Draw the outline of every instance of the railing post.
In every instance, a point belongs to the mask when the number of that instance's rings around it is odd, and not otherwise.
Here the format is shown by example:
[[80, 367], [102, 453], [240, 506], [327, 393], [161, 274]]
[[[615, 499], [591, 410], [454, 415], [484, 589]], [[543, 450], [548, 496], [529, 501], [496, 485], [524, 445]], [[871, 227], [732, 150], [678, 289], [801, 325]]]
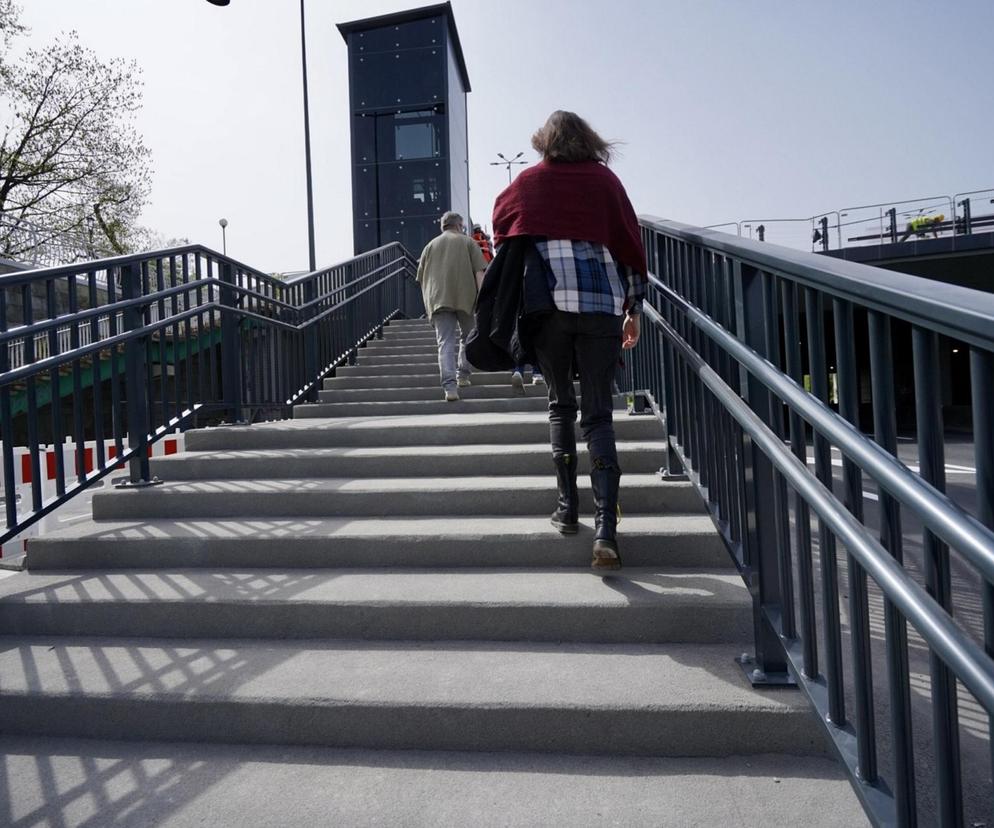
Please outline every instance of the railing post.
[[[317, 324], [310, 324], [304, 330], [304, 354], [305, 382], [312, 383], [306, 395], [306, 401], [313, 402], [318, 401], [318, 385], [316, 381], [319, 368], [318, 363], [318, 333]], [[311, 278], [304, 284], [303, 297], [305, 304], [314, 301], [317, 297], [317, 287], [315, 278]], [[316, 306], [309, 306], [304, 319], [313, 318], [319, 310]]]
[[243, 422], [242, 407], [242, 376], [240, 356], [240, 320], [237, 315], [238, 297], [234, 288], [234, 278], [231, 264], [227, 262], [220, 262], [220, 273], [221, 335], [222, 396], [224, 405], [230, 412], [231, 422], [238, 423]]
[[[148, 398], [149, 393], [147, 360], [148, 336], [129, 338], [125, 343], [125, 368], [128, 446], [133, 455], [129, 463], [129, 480], [118, 487], [144, 487], [157, 483], [151, 478], [148, 454], [148, 436], [151, 424], [149, 419]], [[122, 295], [125, 300], [138, 299], [142, 294], [141, 281], [139, 267], [134, 263], [127, 263], [120, 268], [120, 274]], [[144, 326], [145, 306], [131, 305], [122, 312], [125, 331], [136, 331]]]
[[[774, 499], [769, 495], [777, 486], [772, 463], [748, 435], [743, 435], [743, 458], [745, 466], [745, 523], [743, 537], [743, 550], [749, 588], [753, 599], [755, 659], [744, 658], [739, 661], [753, 685], [778, 685], [794, 683], [789, 673], [784, 645], [764, 609], [779, 615], [783, 610], [782, 582], [780, 575], [780, 541]], [[738, 337], [763, 356], [768, 356], [764, 315], [766, 299], [763, 273], [752, 266], [736, 263], [734, 285]], [[743, 399], [768, 427], [775, 428], [774, 417], [781, 415], [773, 410], [769, 392], [761, 382], [743, 369], [740, 373], [740, 393]]]

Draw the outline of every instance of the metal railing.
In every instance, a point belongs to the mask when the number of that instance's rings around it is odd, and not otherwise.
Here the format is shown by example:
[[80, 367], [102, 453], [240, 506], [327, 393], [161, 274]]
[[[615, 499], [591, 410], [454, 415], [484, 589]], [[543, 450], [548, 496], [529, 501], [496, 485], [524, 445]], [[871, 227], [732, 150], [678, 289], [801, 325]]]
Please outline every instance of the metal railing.
[[[987, 737], [994, 708], [994, 354], [994, 297], [988, 294], [647, 217], [640, 221], [651, 273], [642, 338], [627, 365], [629, 391], [644, 392], [665, 426], [669, 448], [665, 474], [687, 474], [701, 493], [753, 596], [755, 655], [746, 668], [754, 684], [798, 683], [812, 702], [869, 815], [878, 824], [917, 825], [916, 759], [924, 761], [914, 741], [907, 623], [917, 631], [928, 651], [931, 728], [933, 817], [941, 825], [963, 824], [957, 690], [959, 680], [987, 714]], [[977, 509], [973, 515], [946, 495], [939, 344], [948, 337], [969, 351]], [[916, 411], [917, 473], [898, 458], [895, 351], [907, 357]], [[953, 614], [950, 548], [979, 578], [983, 621], [972, 635]], [[921, 523], [922, 585], [905, 560], [902, 517]], [[864, 491], [875, 489], [880, 511], [876, 526], [864, 516]], [[880, 601], [883, 625], [871, 623], [870, 600]], [[841, 453], [841, 479], [834, 479], [832, 448]], [[889, 709], [888, 727], [878, 727], [877, 706]], [[859, 427], [872, 418], [872, 439]], [[883, 657], [874, 662], [872, 634]], [[844, 567], [849, 581], [840, 589], [840, 568]], [[848, 592], [844, 622], [840, 591]], [[815, 466], [809, 469], [809, 438]], [[887, 693], [884, 706], [874, 693]]]
[[[421, 294], [411, 278], [416, 265], [402, 245], [394, 243], [333, 266], [284, 282], [203, 247], [194, 245], [64, 267], [0, 275], [0, 432], [5, 518], [0, 545], [88, 486], [127, 462], [131, 486], [151, 485], [148, 456], [151, 444], [170, 432], [197, 423], [226, 421], [232, 424], [285, 416], [294, 403], [316, 399], [320, 380], [338, 366], [354, 360], [358, 348], [396, 315], [421, 315]], [[64, 452], [55, 452], [54, 497], [44, 497], [38, 445], [65, 443], [68, 437], [75, 446], [76, 469], [66, 469]], [[14, 445], [29, 446], [31, 498], [15, 498]], [[96, 450], [87, 453], [80, 448], [92, 441]], [[105, 447], [108, 439], [116, 446], [111, 457]]]
[[953, 238], [980, 233], [994, 233], [994, 190], [987, 189], [949, 195], [940, 195], [913, 199], [844, 207], [806, 217], [748, 219], [711, 225], [702, 229], [734, 228], [736, 235], [815, 252], [825, 252], [852, 247], [882, 245], [904, 241], [938, 238]]

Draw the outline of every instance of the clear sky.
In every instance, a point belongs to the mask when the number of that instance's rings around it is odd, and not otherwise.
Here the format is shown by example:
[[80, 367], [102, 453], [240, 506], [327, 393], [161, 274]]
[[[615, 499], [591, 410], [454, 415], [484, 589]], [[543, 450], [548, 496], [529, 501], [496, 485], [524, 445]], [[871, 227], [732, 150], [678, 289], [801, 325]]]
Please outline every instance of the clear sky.
[[[586, 117], [603, 136], [625, 142], [614, 168], [626, 185], [637, 211], [702, 225], [737, 219], [804, 216], [852, 205], [994, 187], [994, 111], [990, 92], [994, 69], [994, 0], [501, 0], [452, 0], [473, 90], [468, 100], [473, 219], [488, 224], [494, 198], [507, 182], [505, 170], [487, 165], [500, 152], [536, 160], [528, 138], [554, 108], [571, 109]], [[298, 1], [294, 0], [234, 0], [224, 9], [200, 0], [20, 0], [32, 43], [41, 45], [62, 30], [75, 29], [100, 55], [135, 58], [143, 68], [145, 105], [139, 125], [154, 156], [153, 190], [143, 222], [159, 232], [221, 248], [218, 218], [228, 218], [228, 253], [267, 272], [303, 269], [307, 261]], [[334, 24], [429, 4], [404, 0], [306, 0], [318, 264], [329, 264], [352, 255], [346, 47]]]

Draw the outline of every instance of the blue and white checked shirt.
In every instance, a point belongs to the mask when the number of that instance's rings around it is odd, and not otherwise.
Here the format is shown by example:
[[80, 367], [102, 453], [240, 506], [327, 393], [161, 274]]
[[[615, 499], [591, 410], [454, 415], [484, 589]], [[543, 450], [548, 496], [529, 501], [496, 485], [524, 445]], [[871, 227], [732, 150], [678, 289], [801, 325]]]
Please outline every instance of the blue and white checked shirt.
[[536, 247], [551, 269], [554, 279], [552, 290], [554, 304], [561, 311], [575, 313], [603, 313], [619, 316], [627, 309], [633, 313], [639, 313], [645, 293], [645, 282], [626, 265], [616, 262], [605, 245], [576, 240], [536, 240]]

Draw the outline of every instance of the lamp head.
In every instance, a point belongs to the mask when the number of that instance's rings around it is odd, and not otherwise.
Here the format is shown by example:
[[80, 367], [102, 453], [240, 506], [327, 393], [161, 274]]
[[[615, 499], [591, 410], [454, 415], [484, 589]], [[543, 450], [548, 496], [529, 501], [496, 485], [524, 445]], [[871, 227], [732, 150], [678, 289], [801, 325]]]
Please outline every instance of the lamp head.
[[228, 226], [228, 222], [226, 218], [222, 218], [219, 220], [219, 224], [223, 230], [225, 228]]

